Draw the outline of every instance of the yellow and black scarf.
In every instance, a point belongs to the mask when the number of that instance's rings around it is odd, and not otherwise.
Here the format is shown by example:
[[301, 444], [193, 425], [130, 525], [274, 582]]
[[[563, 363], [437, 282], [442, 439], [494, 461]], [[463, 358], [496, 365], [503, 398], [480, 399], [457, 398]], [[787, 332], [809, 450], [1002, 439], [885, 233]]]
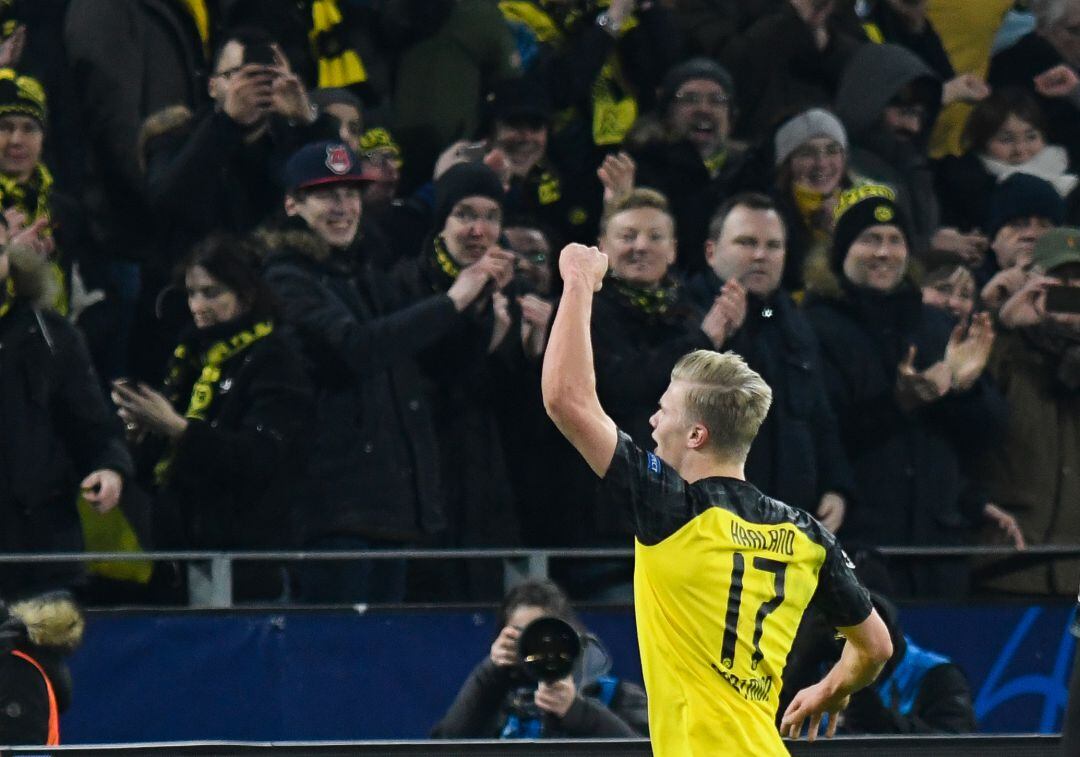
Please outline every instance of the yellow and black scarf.
[[[594, 143], [599, 146], [620, 144], [636, 120], [638, 113], [638, 105], [632, 89], [621, 68], [617, 51], [612, 51], [593, 83], [592, 90], [592, 134]], [[567, 32], [591, 17], [577, 6], [563, 13], [559, 7], [548, 8], [530, 0], [500, 0], [499, 7], [508, 23], [524, 25], [531, 30], [538, 43], [558, 48], [564, 45]], [[638, 18], [632, 14], [620, 28], [619, 35], [624, 35], [639, 24]], [[556, 124], [569, 121], [567, 114], [559, 114], [555, 120]], [[607, 0], [601, 0], [595, 7], [603, 8], [610, 4]]]
[[317, 62], [317, 86], [321, 88], [337, 88], [366, 82], [369, 77], [359, 53], [349, 45], [338, 0], [312, 0], [312, 27], [309, 33], [309, 41]]
[[[193, 420], [205, 420], [216, 398], [215, 389], [221, 378], [222, 368], [224, 364], [273, 332], [274, 328], [272, 321], [264, 321], [234, 330], [231, 334], [215, 341], [201, 349], [195, 344], [181, 343], [174, 351], [164, 383], [165, 395], [174, 407], [180, 407], [186, 387], [190, 382], [191, 388], [184, 417]], [[154, 468], [155, 481], [159, 486], [167, 481], [175, 453], [175, 444], [171, 446]]]
[[434, 268], [443, 275], [448, 282], [452, 283], [458, 277], [463, 267], [451, 256], [446, 247], [445, 242], [441, 235], [435, 235], [432, 246], [433, 254], [432, 262]]
[[[50, 218], [50, 202], [54, 179], [44, 164], [38, 163], [31, 178], [26, 183], [20, 183], [13, 177], [0, 174], [0, 209], [17, 208], [26, 216], [27, 227], [41, 217]], [[53, 309], [61, 315], [67, 316], [69, 312], [68, 281], [63, 267], [56, 259], [50, 263], [50, 275], [56, 285], [56, 294], [52, 304]]]
[[608, 275], [608, 281], [619, 300], [632, 308], [650, 316], [665, 316], [680, 299], [679, 286], [673, 279], [666, 279], [656, 288], [650, 289], [633, 285], [614, 276]]

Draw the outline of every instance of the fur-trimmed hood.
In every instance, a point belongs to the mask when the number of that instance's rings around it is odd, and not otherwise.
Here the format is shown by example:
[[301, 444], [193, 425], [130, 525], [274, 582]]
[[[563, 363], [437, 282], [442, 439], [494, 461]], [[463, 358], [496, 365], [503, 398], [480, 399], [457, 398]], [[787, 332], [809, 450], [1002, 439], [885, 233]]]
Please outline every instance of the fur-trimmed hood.
[[323, 264], [332, 257], [334, 250], [302, 221], [288, 219], [281, 225], [261, 227], [251, 234], [266, 259], [288, 255], [300, 255]]
[[148, 162], [148, 146], [155, 140], [163, 136], [179, 132], [189, 127], [195, 116], [191, 109], [183, 105], [174, 105], [159, 110], [147, 117], [140, 128], [137, 140], [137, 155], [140, 171], [145, 174]]
[[[49, 648], [65, 654], [71, 654], [81, 643], [85, 627], [85, 621], [79, 607], [70, 596], [63, 592], [54, 592], [13, 603], [6, 610], [8, 617], [2, 625], [10, 630], [14, 626], [22, 626], [25, 630], [25, 636], [28, 641], [38, 647]], [[22, 629], [18, 629], [21, 635]]]

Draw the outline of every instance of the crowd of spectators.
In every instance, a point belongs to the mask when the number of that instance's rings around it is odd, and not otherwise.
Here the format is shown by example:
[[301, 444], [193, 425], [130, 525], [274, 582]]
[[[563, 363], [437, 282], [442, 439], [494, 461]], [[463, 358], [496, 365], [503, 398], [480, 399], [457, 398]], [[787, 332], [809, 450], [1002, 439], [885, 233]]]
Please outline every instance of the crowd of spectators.
[[[1080, 0], [611, 0], [0, 0], [0, 405], [0, 551], [79, 551], [106, 516], [144, 549], [340, 549], [631, 546], [630, 527], [544, 413], [538, 375], [559, 290], [557, 252], [568, 242], [596, 243], [611, 261], [593, 318], [598, 393], [606, 410], [639, 444], [652, 447], [650, 419], [677, 358], [696, 348], [736, 351], [770, 383], [776, 401], [747, 462], [747, 478], [765, 493], [811, 512], [865, 560], [882, 562], [897, 596], [962, 597], [973, 591], [1046, 595], [1074, 593], [1080, 561], [1031, 559], [1024, 544], [1080, 544], [1080, 192]], [[495, 601], [502, 597], [502, 569], [485, 562], [382, 560], [251, 566], [236, 577], [239, 598], [318, 602]], [[554, 567], [574, 599], [627, 599], [631, 568], [626, 561], [573, 561]], [[0, 565], [0, 597], [63, 587], [111, 592], [70, 564]], [[879, 546], [1014, 545], [1010, 558], [882, 561]], [[139, 596], [164, 598], [183, 586], [184, 574], [159, 564]]]

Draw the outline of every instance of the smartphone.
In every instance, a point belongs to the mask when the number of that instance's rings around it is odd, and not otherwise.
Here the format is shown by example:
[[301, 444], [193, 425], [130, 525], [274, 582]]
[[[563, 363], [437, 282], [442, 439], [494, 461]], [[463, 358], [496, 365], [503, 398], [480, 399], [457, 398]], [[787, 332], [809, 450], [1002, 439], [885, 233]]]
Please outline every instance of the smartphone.
[[244, 47], [243, 64], [255, 64], [260, 65], [273, 66], [277, 64], [277, 58], [273, 49], [269, 44], [261, 43], [263, 44], [252, 44]]
[[478, 142], [470, 143], [462, 146], [458, 151], [459, 156], [467, 162], [481, 162], [489, 150], [488, 144], [484, 141]]
[[1060, 285], [1047, 286], [1045, 306], [1047, 312], [1071, 314], [1080, 314], [1080, 287], [1076, 287]]

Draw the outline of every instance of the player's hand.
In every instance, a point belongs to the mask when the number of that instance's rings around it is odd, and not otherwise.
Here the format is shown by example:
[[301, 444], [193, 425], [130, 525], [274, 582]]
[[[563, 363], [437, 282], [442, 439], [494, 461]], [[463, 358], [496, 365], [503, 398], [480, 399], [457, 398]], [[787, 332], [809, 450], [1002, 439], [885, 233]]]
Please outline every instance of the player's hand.
[[571, 243], [564, 247], [559, 256], [559, 268], [563, 281], [568, 284], [575, 279], [582, 280], [590, 285], [593, 291], [599, 291], [608, 268], [608, 256], [600, 251], [597, 247], [575, 243]]
[[572, 705], [576, 695], [576, 688], [572, 676], [565, 678], [550, 684], [541, 681], [536, 691], [534, 702], [539, 709], [560, 718], [564, 717]]
[[826, 737], [831, 738], [835, 735], [838, 723], [838, 715], [848, 704], [850, 697], [833, 692], [827, 682], [823, 680], [798, 692], [792, 700], [782, 718], [780, 728], [780, 736], [795, 739], [799, 739], [804, 725], [809, 717], [808, 739], [811, 743], [817, 739], [823, 714], [829, 713], [829, 722]]
[[518, 641], [522, 631], [512, 626], [506, 625], [491, 646], [489, 657], [496, 666], [503, 667], [512, 667], [518, 663]]

